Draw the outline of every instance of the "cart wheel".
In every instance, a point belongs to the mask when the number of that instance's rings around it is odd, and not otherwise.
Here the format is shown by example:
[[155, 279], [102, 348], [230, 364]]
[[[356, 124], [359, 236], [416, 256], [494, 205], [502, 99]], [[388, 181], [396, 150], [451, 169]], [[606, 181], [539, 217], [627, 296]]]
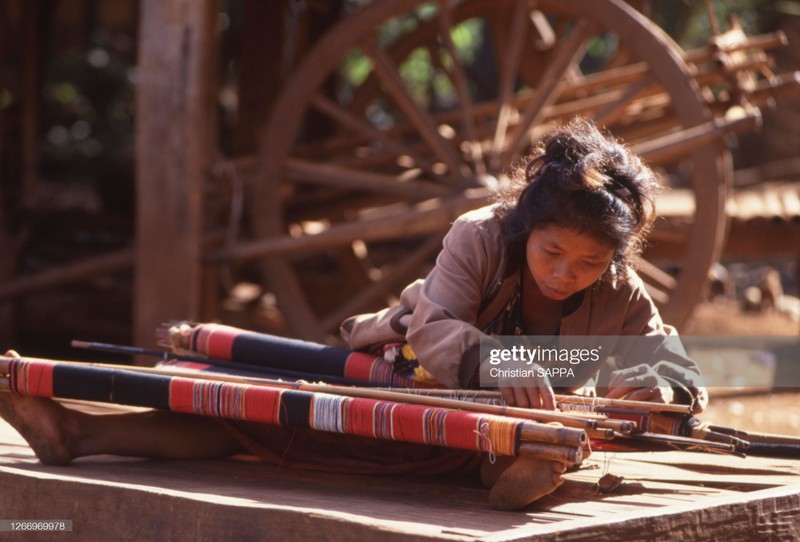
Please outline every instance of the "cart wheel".
[[[618, 0], [477, 0], [455, 1], [387, 0], [370, 4], [346, 16], [318, 41], [283, 88], [261, 141], [259, 170], [253, 190], [251, 212], [255, 234], [260, 238], [290, 234], [298, 239], [296, 250], [262, 259], [264, 273], [294, 336], [316, 340], [329, 339], [346, 316], [383, 307], [409, 282], [427, 273], [449, 224], [460, 213], [486, 204], [494, 183], [503, 181], [503, 171], [526, 151], [552, 123], [578, 114], [591, 118], [638, 151], [676, 185], [683, 185], [695, 200], [682, 241], [685, 248], [675, 262], [642, 263], [641, 272], [666, 321], [678, 326], [685, 322], [704, 285], [709, 267], [719, 256], [725, 230], [724, 200], [730, 165], [720, 139], [695, 137], [714, 121], [676, 45], [650, 21]], [[319, 244], [308, 240], [323, 231]], [[664, 273], [666, 263], [678, 275]]]

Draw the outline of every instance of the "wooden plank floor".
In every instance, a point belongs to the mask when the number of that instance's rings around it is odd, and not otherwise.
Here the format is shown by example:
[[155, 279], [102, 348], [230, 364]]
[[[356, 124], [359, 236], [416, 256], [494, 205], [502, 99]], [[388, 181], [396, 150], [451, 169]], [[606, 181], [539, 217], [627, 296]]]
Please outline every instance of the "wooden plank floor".
[[[666, 539], [788, 540], [800, 538], [800, 460], [737, 457], [683, 452], [626, 453], [596, 453], [553, 494], [521, 512], [499, 512], [488, 507], [486, 490], [475, 479], [350, 476], [285, 469], [246, 461], [159, 461], [100, 456], [82, 459], [67, 467], [50, 467], [40, 464], [18, 434], [0, 419], [0, 519], [72, 519], [74, 532], [36, 538], [36, 534], [17, 535], [24, 540], [314, 540], [591, 540], [606, 539], [643, 540]], [[625, 477], [623, 485], [613, 493], [599, 494], [594, 485], [605, 472]], [[0, 533], [0, 539], [14, 539], [9, 533]]]

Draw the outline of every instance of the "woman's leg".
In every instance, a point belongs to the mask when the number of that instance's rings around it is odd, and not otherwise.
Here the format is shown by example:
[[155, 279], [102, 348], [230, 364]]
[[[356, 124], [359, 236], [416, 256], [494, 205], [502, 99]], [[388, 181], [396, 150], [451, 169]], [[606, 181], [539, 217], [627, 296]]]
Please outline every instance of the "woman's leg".
[[241, 452], [243, 448], [222, 426], [212, 419], [163, 411], [152, 411], [102, 415], [93, 415], [70, 409], [51, 399], [0, 392], [0, 415], [20, 433], [43, 463], [54, 465], [64, 465], [76, 458], [90, 455], [105, 454], [174, 459], [202, 459], [221, 458]]
[[[51, 465], [65, 465], [79, 457], [104, 454], [173, 459], [208, 459], [221, 458], [245, 451], [241, 444], [220, 424], [209, 418], [162, 411], [152, 411], [102, 415], [94, 415], [67, 408], [52, 399], [0, 392], [0, 415], [22, 435], [42, 462]], [[489, 500], [495, 508], [510, 510], [523, 508], [542, 496], [550, 493], [563, 483], [562, 474], [566, 468], [560, 463], [519, 457], [513, 458], [500, 457], [494, 464], [485, 459], [481, 469], [481, 478], [490, 489]]]
[[489, 459], [485, 458], [481, 466], [481, 479], [485, 486], [490, 488], [489, 499], [493, 507], [504, 510], [515, 510], [523, 508], [538, 499], [552, 492], [563, 483], [562, 475], [566, 469], [565, 465], [558, 462], [520, 457], [498, 457], [494, 463], [490, 463]]

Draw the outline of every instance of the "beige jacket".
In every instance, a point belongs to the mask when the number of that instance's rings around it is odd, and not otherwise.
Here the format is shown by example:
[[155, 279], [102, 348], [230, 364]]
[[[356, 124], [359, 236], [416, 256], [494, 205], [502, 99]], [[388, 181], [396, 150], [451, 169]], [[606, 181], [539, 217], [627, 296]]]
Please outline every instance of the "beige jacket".
[[[467, 388], [476, 385], [480, 360], [480, 343], [494, 340], [486, 332], [515, 294], [520, 274], [518, 269], [510, 269], [507, 252], [501, 237], [499, 222], [490, 206], [466, 213], [456, 220], [445, 238], [434, 268], [426, 278], [412, 283], [402, 293], [398, 305], [375, 313], [351, 317], [341, 324], [341, 335], [347, 346], [355, 350], [363, 350], [392, 341], [406, 340], [414, 351], [421, 365], [446, 387]], [[664, 325], [639, 276], [631, 271], [627, 279], [615, 284], [602, 280], [570, 299], [578, 307], [562, 317], [560, 335], [601, 336], [664, 336], [677, 334], [673, 327]], [[621, 360], [621, 368], [647, 363], [658, 373], [691, 396], [699, 410], [708, 402], [696, 365], [680, 348], [675, 352], [673, 339], [669, 347], [649, 352], [650, 359], [640, 359], [634, 353], [623, 351], [630, 343], [612, 345], [608, 352]], [[581, 365], [580, 381], [585, 382], [596, 376], [596, 365]]]

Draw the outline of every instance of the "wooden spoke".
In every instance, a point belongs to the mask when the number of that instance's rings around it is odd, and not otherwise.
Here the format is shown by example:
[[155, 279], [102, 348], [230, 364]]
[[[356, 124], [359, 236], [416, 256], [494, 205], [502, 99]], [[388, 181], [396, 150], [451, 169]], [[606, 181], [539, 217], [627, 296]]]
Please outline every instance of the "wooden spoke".
[[499, 63], [500, 68], [499, 81], [500, 90], [499, 95], [500, 108], [498, 114], [491, 150], [491, 159], [493, 164], [496, 168], [505, 144], [510, 117], [514, 108], [512, 103], [518, 75], [518, 71], [523, 50], [526, 40], [525, 28], [529, 26], [530, 19], [528, 15], [527, 0], [517, 0], [511, 13], [510, 32], [507, 46], [502, 48], [499, 52]]
[[[470, 147], [471, 159], [475, 166], [475, 172], [479, 175], [486, 174], [486, 166], [482, 155], [482, 151], [475, 122], [475, 116], [467, 80], [467, 75], [460, 61], [456, 47], [452, 39], [451, 33], [454, 26], [452, 15], [453, 0], [443, 0], [439, 15], [439, 21], [441, 40], [451, 60], [452, 68], [445, 71], [454, 87], [458, 97], [461, 120], [467, 140], [473, 143]], [[439, 55], [433, 55], [436, 59]]]
[[343, 108], [325, 96], [316, 95], [311, 103], [312, 106], [338, 122], [343, 126], [372, 142], [378, 142], [397, 155], [406, 155], [412, 158], [415, 164], [430, 172], [430, 162], [418, 155], [405, 145], [385, 132], [375, 128], [361, 118]]
[[461, 170], [460, 159], [450, 145], [438, 132], [437, 127], [429, 114], [421, 109], [410, 94], [401, 76], [393, 62], [388, 56], [375, 42], [374, 38], [362, 42], [363, 51], [373, 60], [375, 71], [386, 87], [388, 92], [406, 116], [409, 122], [416, 127], [433, 152], [448, 168], [451, 175], [458, 174]]
[[634, 151], [650, 162], [657, 164], [668, 163], [704, 145], [719, 139], [726, 134], [739, 131], [749, 130], [755, 127], [760, 121], [760, 116], [757, 111], [743, 112], [740, 116], [730, 119], [722, 119], [711, 121], [701, 125], [679, 131], [654, 139], [637, 144], [633, 146]]
[[527, 106], [521, 121], [515, 128], [509, 140], [509, 144], [502, 154], [503, 158], [502, 162], [506, 163], [521, 152], [526, 142], [526, 136], [531, 128], [541, 122], [544, 108], [551, 104], [556, 100], [559, 88], [563, 81], [562, 76], [583, 52], [587, 40], [593, 28], [591, 21], [587, 19], [579, 19], [566, 41], [560, 45], [550, 64], [546, 68], [532, 100]]
[[405, 286], [411, 279], [416, 278], [415, 274], [419, 266], [441, 249], [442, 234], [432, 236], [412, 253], [403, 258], [393, 269], [379, 279], [363, 289], [346, 303], [325, 318], [322, 322], [323, 328], [329, 329], [337, 327], [345, 318], [366, 310], [376, 299], [388, 297], [393, 289]]
[[274, 291], [280, 291], [281, 295], [278, 302], [283, 313], [294, 334], [299, 338], [307, 340], [318, 340], [325, 335], [325, 331], [319, 322], [305, 298], [305, 291], [296, 273], [288, 261], [280, 259], [270, 259], [261, 263], [269, 286]]
[[648, 90], [653, 84], [653, 79], [652, 74], [648, 74], [639, 81], [626, 89], [621, 95], [611, 102], [607, 103], [595, 112], [593, 116], [594, 120], [599, 124], [613, 124], [626, 114], [627, 107], [637, 98]]
[[395, 194], [409, 198], [421, 198], [447, 195], [450, 191], [445, 187], [428, 182], [409, 180], [404, 180], [398, 176], [393, 176], [346, 168], [296, 159], [289, 159], [286, 164], [286, 174], [288, 179], [302, 182], [342, 188], [350, 188], [383, 193]]
[[637, 261], [637, 267], [639, 274], [647, 278], [661, 290], [667, 292], [674, 290], [677, 286], [677, 280], [667, 273], [663, 271], [658, 267], [650, 262], [642, 258]]

